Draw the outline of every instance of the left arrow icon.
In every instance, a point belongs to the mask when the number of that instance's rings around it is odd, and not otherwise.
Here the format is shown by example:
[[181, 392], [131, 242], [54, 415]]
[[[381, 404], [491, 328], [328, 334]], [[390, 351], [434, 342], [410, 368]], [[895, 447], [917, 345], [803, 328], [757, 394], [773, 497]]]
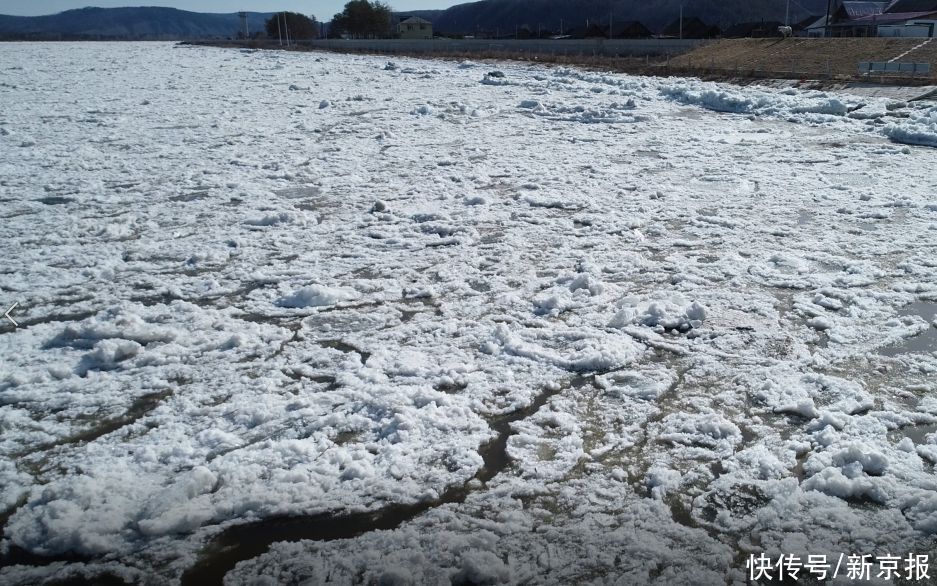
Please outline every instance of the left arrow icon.
[[17, 307], [18, 303], [19, 302], [15, 302], [5, 313], [4, 316], [5, 317], [16, 327], [20, 326], [19, 325], [11, 316], [11, 312]]

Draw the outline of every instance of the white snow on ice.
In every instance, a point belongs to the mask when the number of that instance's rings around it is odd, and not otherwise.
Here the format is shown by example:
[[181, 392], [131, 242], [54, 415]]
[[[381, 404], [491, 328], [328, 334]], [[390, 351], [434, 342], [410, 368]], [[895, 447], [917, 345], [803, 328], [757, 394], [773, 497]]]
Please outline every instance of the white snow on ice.
[[329, 574], [336, 582], [583, 582], [698, 584], [743, 580], [746, 553], [925, 553], [937, 533], [937, 349], [931, 344], [937, 301], [936, 149], [937, 143], [937, 114], [929, 105], [789, 89], [743, 88], [684, 79], [641, 78], [527, 64], [428, 61], [317, 53], [245, 52], [155, 44], [15, 44], [0, 44], [0, 252], [3, 258], [0, 303], [21, 305], [0, 333], [0, 517], [6, 520], [0, 554], [82, 555], [86, 561], [0, 567], [0, 581], [11, 584], [109, 573], [134, 581], [176, 582], [221, 527], [275, 516], [373, 510], [430, 498], [474, 478], [495, 417], [529, 406], [544, 388], [558, 391], [539, 411], [513, 424], [507, 468], [459, 502], [432, 509], [397, 528], [338, 542], [280, 543], [227, 575], [235, 584], [274, 575], [293, 582]]

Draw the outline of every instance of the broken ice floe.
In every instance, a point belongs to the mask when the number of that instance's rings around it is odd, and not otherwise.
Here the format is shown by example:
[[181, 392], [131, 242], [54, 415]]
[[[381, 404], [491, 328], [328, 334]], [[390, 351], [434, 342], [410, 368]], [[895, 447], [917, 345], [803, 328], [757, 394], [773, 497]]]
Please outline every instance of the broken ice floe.
[[937, 147], [937, 108], [931, 108], [921, 113], [912, 113], [908, 119], [890, 124], [884, 127], [883, 133], [895, 142], [933, 147]]
[[624, 103], [613, 102], [601, 108], [596, 108], [581, 106], [547, 105], [535, 100], [526, 100], [521, 102], [518, 107], [535, 115], [544, 117], [551, 120], [577, 122], [590, 124], [595, 123], [606, 123], [611, 124], [640, 122], [649, 120], [648, 116], [633, 114], [632, 110], [636, 108], [634, 100], [630, 99]]
[[290, 294], [280, 298], [276, 304], [282, 307], [293, 308], [319, 307], [332, 305], [346, 301], [358, 299], [361, 295], [355, 290], [348, 287], [328, 287], [321, 285], [310, 285], [297, 290]]
[[651, 328], [660, 332], [671, 331], [687, 332], [694, 328], [701, 327], [707, 316], [706, 308], [696, 301], [684, 306], [679, 305], [679, 301], [669, 300], [654, 301], [628, 302], [615, 315], [609, 323], [610, 327], [621, 328], [631, 325], [639, 325]]

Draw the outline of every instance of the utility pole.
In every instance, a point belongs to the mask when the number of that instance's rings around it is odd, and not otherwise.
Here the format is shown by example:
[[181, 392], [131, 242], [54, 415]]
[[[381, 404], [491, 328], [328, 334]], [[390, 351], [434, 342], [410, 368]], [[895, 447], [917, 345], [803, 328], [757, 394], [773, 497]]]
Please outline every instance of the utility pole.
[[683, 6], [682, 2], [680, 6], [679, 27], [679, 39], [683, 40]]
[[282, 46], [282, 31], [280, 18], [280, 14], [278, 12], [277, 17], [278, 33], [279, 41], [279, 45]]
[[787, 0], [786, 7], [785, 19], [784, 23], [786, 27], [790, 24], [789, 21], [790, 4], [790, 0]]
[[248, 19], [248, 14], [242, 11], [238, 13], [241, 25], [241, 36], [245, 39], [249, 38]]
[[825, 31], [825, 36], [829, 37], [832, 35], [830, 19], [831, 17], [831, 6], [832, 0], [828, 0], [825, 25], [824, 29]]

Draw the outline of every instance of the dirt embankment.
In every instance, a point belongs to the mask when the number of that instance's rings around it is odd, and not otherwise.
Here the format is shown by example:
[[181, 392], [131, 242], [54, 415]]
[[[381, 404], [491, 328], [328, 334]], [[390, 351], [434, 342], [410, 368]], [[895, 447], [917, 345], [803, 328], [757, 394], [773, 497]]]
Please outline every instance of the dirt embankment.
[[[825, 38], [821, 39], [795, 38], [773, 38], [769, 39], [725, 39], [706, 44], [684, 54], [671, 59], [670, 67], [674, 68], [758, 77], [841, 79], [858, 77], [858, 63], [863, 61], [884, 62], [895, 60], [905, 63], [929, 63], [932, 67], [930, 74], [915, 74], [914, 79], [921, 79], [920, 83], [933, 82], [935, 73], [933, 69], [937, 65], [937, 43], [924, 39], [870, 38]], [[893, 81], [912, 80], [912, 74], [892, 75]], [[883, 76], [875, 74], [876, 82]]]
[[[937, 40], [882, 38], [769, 38], [765, 39], [725, 39], [708, 42], [680, 55], [664, 56], [618, 56], [579, 54], [541, 54], [531, 51], [523, 52], [503, 50], [422, 52], [361, 50], [349, 49], [343, 52], [360, 52], [393, 56], [406, 55], [423, 58], [520, 60], [576, 66], [608, 71], [617, 71], [641, 75], [690, 76], [743, 83], [764, 79], [818, 80], [822, 84], [862, 82], [890, 85], [915, 86], [937, 84]], [[859, 74], [858, 63], [863, 61], [881, 62], [924, 63], [932, 65], [929, 73], [905, 74]], [[259, 44], [252, 42], [207, 42], [195, 43], [230, 47], [235, 46], [266, 49], [279, 49], [276, 44]], [[318, 50], [310, 47], [295, 46], [291, 50]]]

